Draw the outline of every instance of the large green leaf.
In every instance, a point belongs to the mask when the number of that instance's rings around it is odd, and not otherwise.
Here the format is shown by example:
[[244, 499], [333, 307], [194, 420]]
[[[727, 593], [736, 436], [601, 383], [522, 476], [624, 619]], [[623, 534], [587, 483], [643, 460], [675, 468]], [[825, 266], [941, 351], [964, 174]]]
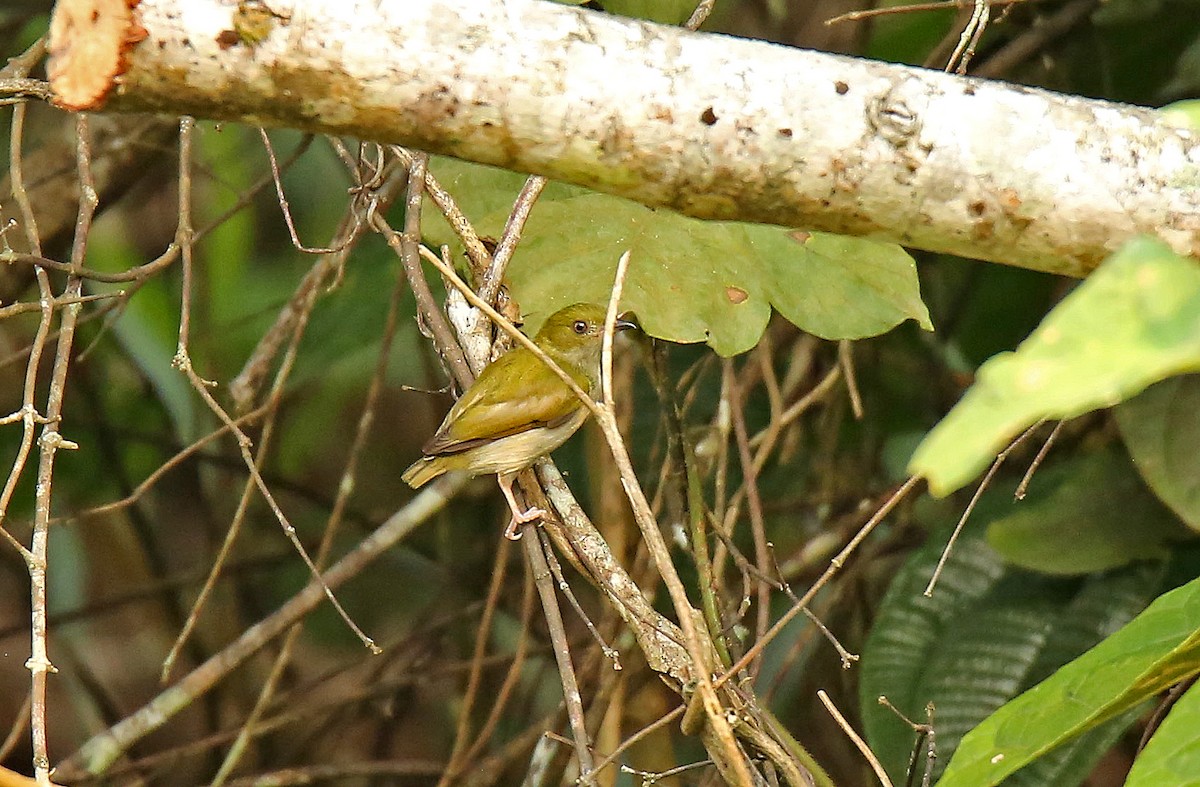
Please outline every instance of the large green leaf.
[[[627, 249], [633, 253], [621, 305], [636, 312], [646, 332], [661, 339], [685, 343], [706, 341], [719, 353], [729, 356], [752, 348], [762, 335], [773, 306], [802, 329], [828, 339], [859, 338], [879, 334], [909, 318], [932, 329], [920, 296], [914, 262], [899, 246], [868, 240], [727, 222], [705, 222], [608, 196], [556, 186], [543, 195], [526, 224], [521, 245], [508, 270], [508, 286], [525, 311], [526, 329], [535, 332], [545, 318], [559, 308], [577, 301], [607, 302], [619, 256]], [[438, 161], [433, 170], [456, 196], [479, 232], [498, 238], [521, 180], [507, 173]], [[426, 223], [424, 234], [435, 243], [451, 242], [444, 228]]]
[[1200, 784], [1200, 737], [1197, 733], [1200, 728], [1200, 685], [1193, 685], [1176, 703], [1161, 726], [1155, 733], [1144, 750], [1139, 755], [1125, 783], [1125, 787], [1161, 787], [1166, 784], [1175, 787], [1195, 787]]
[[706, 342], [725, 357], [751, 349], [759, 340], [773, 306], [799, 327], [824, 338], [858, 338], [882, 333], [909, 317], [929, 326], [927, 313], [919, 298], [914, 263], [900, 247], [866, 240], [732, 223], [704, 222], [603, 195], [586, 195], [540, 205], [529, 221], [522, 248], [509, 268], [510, 287], [520, 303], [539, 307], [527, 320], [532, 331], [549, 313], [576, 300], [607, 302], [619, 254], [627, 250], [633, 252], [621, 306], [635, 311], [648, 334], [675, 342]]
[[[1060, 744], [1127, 711], [1179, 681], [1200, 671], [1200, 579], [1160, 597], [1131, 623], [995, 713], [964, 737], [937, 787], [986, 787], [1000, 783], [1004, 778]], [[1170, 780], [1156, 784], [1179, 784]]]
[[1038, 471], [1024, 500], [987, 525], [988, 542], [1009, 562], [1021, 567], [1052, 574], [1077, 575], [1118, 567], [1139, 559], [1167, 557], [1167, 542], [1188, 533], [1142, 484], [1127, 457], [1111, 450], [1079, 456]]
[[1015, 352], [1000, 354], [982, 365], [977, 380], [961, 401], [919, 447], [910, 464], [910, 472], [927, 477], [933, 494], [946, 495], [973, 479], [1015, 435], [1041, 418], [1070, 418], [1096, 408], [1110, 406], [1167, 377], [1200, 368], [1200, 264], [1175, 254], [1160, 241], [1143, 238], [1129, 242], [1063, 301]]
[[1116, 419], [1127, 447], [1139, 472], [1153, 491], [1190, 527], [1200, 530], [1200, 453], [1196, 450], [1200, 442], [1200, 375], [1184, 375], [1160, 382], [1115, 409]]
[[[1083, 582], [1044, 579], [1006, 566], [975, 529], [967, 531], [952, 553], [932, 597], [922, 595], [945, 541], [939, 537], [910, 558], [891, 585], [864, 650], [860, 694], [864, 725], [870, 745], [897, 783], [902, 783], [914, 737], [910, 728], [876, 702], [882, 694], [911, 718], [923, 721], [925, 704], [933, 702], [938, 761], [944, 765], [963, 735], [1012, 697], [1090, 647], [1145, 607], [1158, 584], [1162, 569], [1156, 564], [1144, 564], [1089, 578]], [[1065, 747], [1013, 784], [1041, 787], [1075, 785], [1113, 741], [1128, 718]], [[992, 494], [980, 508], [997, 508], [1008, 503], [1003, 494]]]
[[860, 684], [860, 703], [865, 731], [871, 748], [895, 781], [902, 782], [914, 736], [910, 728], [877, 701], [883, 695], [910, 718], [923, 722], [925, 704], [933, 699], [939, 702], [938, 719], [942, 718], [943, 697], [933, 698], [928, 690], [928, 659], [962, 610], [968, 608], [987, 593], [1002, 576], [1004, 569], [1000, 557], [979, 538], [970, 537], [961, 541], [946, 566], [937, 592], [928, 598], [922, 594], [937, 561], [937, 551], [929, 547], [913, 555], [892, 582], [863, 651]]
[[[1052, 632], [1027, 676], [1026, 686], [1041, 681], [1103, 639], [1112, 634], [1146, 607], [1158, 588], [1163, 572], [1162, 564], [1143, 563], [1135, 567], [1089, 577], [1070, 603], [1059, 612]], [[1005, 787], [1074, 787], [1082, 783], [1100, 759], [1140, 715], [1140, 709], [1136, 707], [1062, 744], [1004, 780]]]

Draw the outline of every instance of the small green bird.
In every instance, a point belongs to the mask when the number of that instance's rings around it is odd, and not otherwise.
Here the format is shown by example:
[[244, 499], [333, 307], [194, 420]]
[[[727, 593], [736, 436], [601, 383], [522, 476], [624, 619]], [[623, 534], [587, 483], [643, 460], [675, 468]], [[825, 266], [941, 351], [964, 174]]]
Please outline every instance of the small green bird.
[[[519, 538], [518, 526], [541, 518], [546, 512], [535, 507], [522, 511], [513, 496], [512, 485], [516, 473], [563, 444], [584, 423], [590, 411], [556, 373], [528, 349], [518, 345], [487, 366], [454, 405], [434, 435], [421, 449], [426, 455], [410, 466], [401, 477], [414, 489], [449, 471], [465, 471], [473, 475], [497, 473], [499, 485], [512, 511], [512, 520], [504, 535], [513, 540]], [[548, 318], [533, 341], [587, 393], [599, 390], [600, 366], [604, 311], [594, 304], [580, 303], [561, 309]], [[617, 319], [617, 331], [638, 327], [627, 319]]]

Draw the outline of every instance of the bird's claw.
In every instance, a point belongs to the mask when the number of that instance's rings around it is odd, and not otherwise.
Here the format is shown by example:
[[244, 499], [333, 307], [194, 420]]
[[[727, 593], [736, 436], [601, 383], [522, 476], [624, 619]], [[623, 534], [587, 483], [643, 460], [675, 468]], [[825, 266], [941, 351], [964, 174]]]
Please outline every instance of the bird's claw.
[[504, 533], [505, 538], [514, 541], [520, 540], [522, 536], [522, 532], [519, 528], [523, 525], [540, 520], [548, 513], [542, 509], [536, 507], [532, 507], [522, 512], [513, 512], [512, 518]]

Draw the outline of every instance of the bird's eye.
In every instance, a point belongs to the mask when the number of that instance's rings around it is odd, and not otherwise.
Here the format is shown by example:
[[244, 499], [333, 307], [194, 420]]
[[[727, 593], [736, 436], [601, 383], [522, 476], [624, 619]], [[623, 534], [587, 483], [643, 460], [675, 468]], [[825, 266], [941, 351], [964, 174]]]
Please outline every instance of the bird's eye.
[[587, 332], [588, 328], [587, 322], [582, 320], [578, 320], [574, 322], [572, 327], [575, 333], [581, 335], [585, 334]]

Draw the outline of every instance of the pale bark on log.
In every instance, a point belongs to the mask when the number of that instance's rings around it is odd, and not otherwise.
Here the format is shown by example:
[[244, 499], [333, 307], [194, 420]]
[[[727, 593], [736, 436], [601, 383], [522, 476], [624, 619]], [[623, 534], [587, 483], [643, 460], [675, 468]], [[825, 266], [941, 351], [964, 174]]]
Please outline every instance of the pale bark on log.
[[1083, 275], [1125, 240], [1140, 233], [1157, 234], [1179, 252], [1200, 257], [1200, 133], [1168, 126], [1151, 110], [912, 68], [655, 25], [535, 0], [272, 0], [238, 5], [218, 0], [142, 0], [135, 9], [125, 71], [111, 92], [77, 108], [182, 114], [352, 136], [408, 146], [566, 181], [703, 218], [762, 222], [894, 240], [908, 246], [1072, 275]]

